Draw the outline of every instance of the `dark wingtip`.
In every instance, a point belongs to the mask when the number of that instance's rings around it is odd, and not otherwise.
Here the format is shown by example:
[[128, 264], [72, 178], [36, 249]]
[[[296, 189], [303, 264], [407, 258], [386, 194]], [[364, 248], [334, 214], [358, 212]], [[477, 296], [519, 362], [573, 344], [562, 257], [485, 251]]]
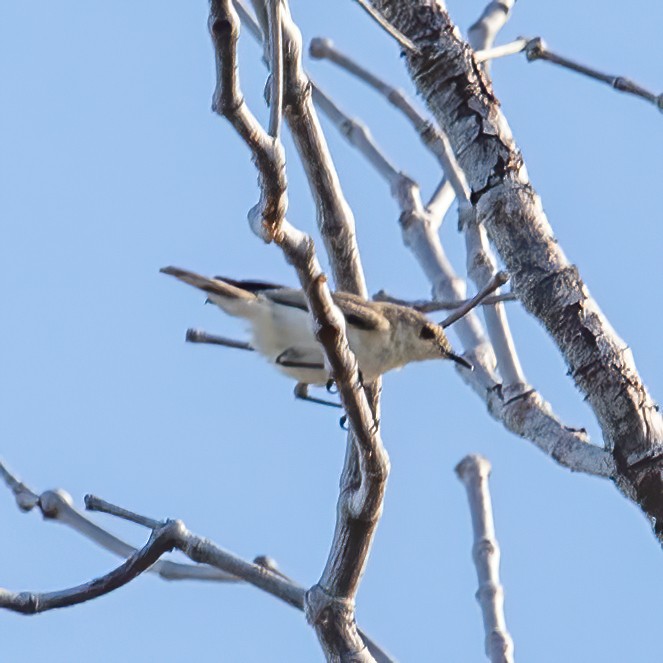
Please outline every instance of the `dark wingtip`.
[[474, 367], [472, 364], [462, 357], [452, 353], [448, 353], [447, 357], [465, 368], [470, 371], [474, 371]]

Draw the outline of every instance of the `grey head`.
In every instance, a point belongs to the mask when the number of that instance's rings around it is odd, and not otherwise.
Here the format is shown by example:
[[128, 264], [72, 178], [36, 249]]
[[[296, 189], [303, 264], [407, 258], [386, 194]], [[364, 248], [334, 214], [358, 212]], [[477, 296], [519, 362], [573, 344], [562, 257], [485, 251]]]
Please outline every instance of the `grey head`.
[[454, 353], [443, 328], [439, 325], [431, 321], [423, 314], [411, 308], [394, 304], [381, 302], [374, 302], [373, 306], [378, 307], [381, 314], [388, 319], [392, 330], [392, 342], [397, 345], [402, 345], [403, 354], [410, 357], [410, 360], [419, 361], [442, 358], [451, 360], [469, 370], [474, 370], [472, 364], [462, 357]]

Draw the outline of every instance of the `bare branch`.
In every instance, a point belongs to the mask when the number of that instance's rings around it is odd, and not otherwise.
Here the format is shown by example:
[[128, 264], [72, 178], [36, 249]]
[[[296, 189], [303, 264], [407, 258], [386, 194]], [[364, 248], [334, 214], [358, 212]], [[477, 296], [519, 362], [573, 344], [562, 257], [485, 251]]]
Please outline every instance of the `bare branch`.
[[479, 21], [469, 28], [468, 33], [469, 42], [475, 50], [475, 60], [487, 67], [488, 60], [518, 53], [524, 51], [528, 61], [544, 60], [607, 84], [614, 89], [639, 97], [651, 103], [663, 112], [663, 93], [658, 95], [644, 88], [630, 79], [621, 76], [604, 73], [553, 52], [541, 37], [531, 38], [520, 37], [512, 42], [495, 48], [491, 48], [497, 34], [508, 19], [516, 0], [500, 0], [489, 4]]
[[354, 218], [342, 191], [336, 170], [311, 99], [311, 82], [302, 67], [301, 56], [302, 49], [301, 34], [292, 19], [288, 6], [284, 2], [283, 17], [283, 37], [286, 56], [284, 64], [286, 81], [285, 98], [286, 117], [315, 199], [319, 229], [329, 256], [336, 286], [340, 290], [368, 297], [356, 240]]
[[146, 517], [113, 504], [91, 494], [87, 494], [84, 499], [86, 509], [90, 511], [94, 511], [108, 514], [153, 530], [161, 526], [161, 522], [151, 518]]
[[[492, 347], [485, 339], [477, 318], [471, 313], [459, 321], [456, 329], [465, 350], [465, 355], [477, 369], [471, 373], [463, 372], [463, 378], [487, 405], [489, 413], [512, 432], [531, 441], [540, 449], [559, 463], [569, 469], [599, 476], [610, 477], [614, 475], [614, 460], [602, 449], [590, 444], [584, 430], [578, 430], [565, 426], [555, 417], [549, 404], [533, 389], [519, 380], [520, 370], [503, 312], [498, 309], [491, 319], [494, 337], [500, 348], [500, 355], [505, 374], [513, 386], [509, 390], [503, 389], [495, 372], [495, 358]], [[418, 187], [409, 177], [397, 171], [371, 140], [371, 152], [365, 152], [372, 164], [379, 157], [384, 165], [378, 170], [389, 182], [392, 194], [402, 209], [400, 221], [406, 246], [411, 250], [433, 285], [434, 299], [463, 299], [465, 294], [463, 281], [457, 277], [444, 253], [437, 231], [438, 222], [423, 205]], [[474, 272], [480, 288], [491, 279], [496, 269], [494, 259], [488, 249], [482, 228], [479, 233], [470, 230], [470, 241], [477, 239], [476, 248], [471, 247], [474, 266], [479, 266], [481, 260], [486, 260], [487, 270]], [[344, 132], [349, 124], [360, 125], [357, 120], [351, 120], [327, 97], [322, 109], [333, 107], [330, 119]], [[464, 176], [451, 152], [445, 153], [445, 160], [456, 173], [455, 180], [460, 194], [466, 196]], [[465, 217], [474, 218], [467, 200], [461, 207]], [[366, 148], [367, 141], [356, 141], [360, 147]], [[371, 137], [365, 127], [360, 134]], [[443, 141], [437, 144], [443, 150], [447, 149]]]
[[[396, 90], [336, 49], [330, 40], [313, 40], [310, 51], [316, 57], [329, 59], [371, 86], [382, 94], [409, 119], [420, 136], [424, 137], [424, 143], [437, 157], [459, 201], [460, 212], [465, 216], [471, 215], [470, 192], [464, 173], [458, 164], [445, 134], [434, 127], [414, 106], [401, 91]], [[507, 387], [517, 391], [529, 390], [515, 348], [504, 309], [497, 304], [484, 310], [489, 337], [493, 345], [499, 371]], [[468, 247], [468, 273], [479, 291], [489, 282], [497, 271], [494, 258], [486, 241], [482, 239], [484, 231], [480, 228], [461, 223], [465, 230]], [[376, 148], [372, 145], [369, 153], [367, 146], [368, 130], [364, 128], [364, 140], [353, 139], [355, 145], [367, 154], [371, 163], [375, 163]], [[339, 119], [332, 118], [338, 126], [358, 127], [358, 123], [348, 119], [340, 126]], [[393, 167], [390, 182], [394, 192], [394, 181], [399, 175]], [[355, 127], [353, 134], [359, 133]], [[384, 166], [378, 170], [384, 172]]]
[[[335, 306], [316, 257], [312, 240], [289, 224], [282, 216], [271, 218], [262, 211], [261, 215], [267, 236], [279, 244], [288, 260], [296, 269], [316, 325], [316, 336], [323, 347], [351, 427], [345, 468], [357, 470], [354, 478], [344, 471], [338, 509], [337, 526], [329, 559], [319, 582], [307, 592], [305, 611], [328, 657], [353, 656], [358, 660], [374, 660], [358, 632], [354, 616], [354, 599], [381, 511], [389, 464], [380, 436], [377, 420], [377, 399], [372, 410], [359, 378], [356, 360], [348, 345], [343, 317]], [[328, 211], [333, 210], [329, 219], [344, 236], [330, 241], [330, 256], [334, 265], [339, 286], [365, 296], [366, 291], [356, 248], [352, 218], [341, 195], [336, 174], [310, 101], [310, 86], [300, 62], [301, 39], [285, 2], [282, 9], [286, 75], [284, 95], [286, 115], [314, 191], [322, 225]], [[239, 20], [230, 0], [211, 0], [210, 27], [217, 59], [217, 97], [225, 102], [214, 107], [228, 118], [252, 151], [261, 176], [261, 210], [275, 208], [269, 195], [282, 195], [280, 183], [285, 183], [281, 146], [271, 142], [247, 109], [240, 92], [236, 68], [236, 47], [239, 28]], [[269, 177], [278, 179], [269, 183]]]
[[[456, 309], [469, 303], [474, 298], [455, 301], [415, 300], [407, 300], [398, 298], [390, 295], [382, 289], [374, 294], [372, 299], [375, 301], [384, 301], [412, 308], [423, 313], [429, 313]], [[508, 292], [497, 295], [492, 295], [488, 296], [479, 303], [484, 306], [500, 302], [507, 302], [518, 301], [512, 292]]]
[[439, 161], [445, 174], [449, 179], [455, 193], [460, 198], [467, 198], [467, 186], [461, 171], [450, 162], [451, 151], [446, 136], [437, 130], [435, 126], [412, 102], [402, 90], [398, 90], [363, 67], [349, 57], [338, 50], [330, 39], [315, 38], [311, 42], [309, 50], [312, 57], [319, 59], [327, 59], [340, 67], [374, 89], [395, 107], [405, 115], [419, 136], [423, 143]]
[[445, 328], [451, 325], [467, 314], [472, 309], [481, 304], [485, 304], [485, 300], [496, 290], [508, 281], [508, 274], [504, 272], [497, 272], [485, 286], [472, 298], [468, 300], [455, 311], [439, 324]]
[[131, 512], [94, 497], [89, 497], [89, 503], [94, 508], [145, 526], [153, 530], [149, 540], [141, 550], [132, 550], [125, 562], [105, 576], [70, 589], [47, 593], [15, 592], [0, 589], [0, 607], [30, 614], [81, 603], [108, 593], [126, 584], [142, 573], [164, 562], [158, 559], [165, 553], [177, 547], [199, 566], [177, 565], [191, 569], [211, 569], [218, 578], [232, 578], [236, 581], [240, 579], [256, 586], [301, 610], [303, 606], [305, 590], [281, 574], [273, 572], [268, 566], [247, 562], [223, 550], [207, 539], [192, 535], [180, 521], [172, 520], [161, 522]]
[[[170, 520], [163, 522], [141, 515], [92, 496], [86, 496], [88, 508], [106, 513], [141, 524], [156, 531], [174, 523], [178, 525], [174, 545], [191, 559], [199, 563], [215, 567], [261, 589], [300, 610], [305, 610], [306, 590], [280, 571], [274, 560], [264, 555], [257, 557], [250, 563], [221, 548], [207, 539], [195, 535], [188, 531], [181, 522]], [[392, 659], [371, 639], [359, 629], [362, 640], [377, 663], [394, 663]]]
[[283, 54], [281, 8], [281, 0], [267, 0], [268, 18], [270, 62], [270, 80], [271, 84], [270, 103], [269, 134], [275, 138], [279, 137], [282, 116], [283, 100]]
[[491, 499], [488, 483], [491, 467], [489, 460], [477, 455], [467, 455], [456, 467], [456, 473], [465, 486], [469, 503], [474, 535], [473, 557], [476, 568], [479, 586], [476, 596], [482, 610], [485, 634], [485, 651], [491, 663], [513, 663], [513, 641], [507, 629], [504, 613], [504, 592], [499, 577], [500, 550], [496, 539]]
[[211, 344], [249, 351], [256, 351], [248, 342], [236, 340], [216, 335], [210, 334], [202, 330], [194, 329], [191, 328], [187, 330], [185, 338], [186, 342], [202, 344]]
[[[491, 48], [499, 32], [504, 26], [510, 17], [511, 12], [515, 4], [516, 0], [491, 0], [486, 7], [479, 18], [468, 30], [468, 38], [475, 51]], [[481, 59], [477, 57], [477, 62], [483, 62], [483, 70], [487, 75], [489, 71], [489, 58], [485, 57]]]
[[[522, 157], [507, 128], [489, 81], [478, 72], [471, 52], [440, 3], [430, 3], [425, 0], [374, 0], [374, 5], [400, 30], [421, 47], [421, 56], [406, 54], [406, 61], [415, 84], [438, 121], [447, 133], [470, 185], [478, 223], [484, 225], [512, 280], [512, 288], [528, 311], [541, 321], [564, 356], [576, 384], [591, 405], [602, 429], [608, 453], [614, 453], [621, 469], [614, 477], [620, 489], [637, 502], [650, 517], [658, 536], [663, 540], [663, 420], [638, 373], [628, 346], [617, 335], [589, 293], [576, 268], [569, 263], [553, 234], [538, 197], [528, 180]], [[469, 131], [479, 125], [482, 131]]]
[[365, 0], [354, 0], [376, 23], [382, 29], [391, 37], [399, 43], [405, 50], [418, 50], [415, 44], [410, 40], [399, 32], [378, 12]]
[[546, 43], [540, 38], [536, 38], [529, 41], [526, 46], [525, 51], [528, 61], [544, 60], [607, 84], [616, 90], [636, 96], [650, 102], [663, 112], [663, 93], [657, 95], [629, 79], [621, 76], [603, 73], [550, 51]]
[[353, 146], [368, 160], [375, 169], [390, 185], [395, 186], [402, 175], [386, 156], [374, 140], [369, 129], [363, 124], [346, 116], [326, 94], [316, 85], [312, 91], [313, 99], [317, 107], [332, 121], [339, 131], [348, 141]]
[[[116, 537], [90, 520], [73, 506], [73, 501], [70, 495], [62, 489], [45, 491], [38, 495], [16, 479], [2, 463], [0, 463], [0, 474], [14, 493], [17, 505], [23, 511], [29, 511], [37, 507], [45, 519], [66, 525], [82, 536], [119, 557], [127, 558], [136, 553], [136, 548]], [[237, 582], [238, 579], [208, 566], [195, 566], [164, 560], [160, 560], [150, 567], [149, 571], [167, 580], [204, 580], [222, 582]]]
[[67, 589], [51, 592], [38, 593], [34, 592], [13, 592], [0, 588], [0, 607], [24, 614], [34, 614], [54, 609], [76, 605], [109, 593], [123, 586], [145, 571], [158, 560], [160, 556], [174, 548], [173, 531], [180, 526], [177, 522], [171, 521], [158, 530], [154, 531], [145, 546], [131, 555], [124, 563], [109, 573], [89, 582]]
[[169, 531], [170, 549], [177, 548], [195, 562], [211, 566], [257, 587], [295, 607], [302, 609], [305, 590], [281, 573], [274, 573], [269, 565], [262, 563], [248, 562], [221, 548], [209, 540], [191, 533], [181, 521], [175, 520], [160, 521], [128, 510], [89, 494], [86, 498], [86, 505], [89, 509], [101, 512], [133, 522], [153, 530], [153, 536], [164, 530]]
[[[376, 169], [389, 185], [391, 193], [402, 211], [400, 221], [406, 246], [410, 248], [433, 283], [433, 294], [436, 299], [464, 299], [465, 291], [463, 282], [456, 275], [445, 254], [436, 231], [439, 224], [424, 207], [419, 188], [414, 181], [395, 167], [376, 144], [366, 126], [357, 120], [349, 117], [317, 86], [314, 90], [314, 98], [319, 107], [345, 137]], [[479, 323], [474, 315], [468, 315], [459, 325], [457, 330], [466, 352], [472, 353], [472, 363], [490, 367], [494, 362]], [[488, 380], [487, 385], [492, 386], [495, 380]], [[422, 244], [426, 248], [419, 250]]]
[[[64, 491], [47, 491], [38, 496], [17, 478], [0, 462], [0, 475], [14, 494], [19, 508], [28, 511], [38, 505], [44, 517], [70, 525], [77, 531], [115, 553], [128, 559], [113, 571], [97, 579], [72, 588], [47, 593], [15, 592], [0, 588], [0, 607], [25, 614], [31, 614], [82, 603], [111, 592], [127, 583], [145, 571], [158, 573], [163, 579], [213, 580], [235, 582], [247, 581], [300, 610], [304, 610], [305, 589], [281, 572], [273, 559], [264, 555], [258, 555], [251, 564], [220, 548], [208, 540], [191, 534], [180, 521], [173, 520], [161, 521], [138, 514], [93, 496], [86, 496], [86, 508], [125, 519], [153, 530], [147, 545], [138, 550], [122, 542], [92, 523], [71, 506], [71, 497]], [[360, 635], [377, 663], [392, 663], [392, 659], [369, 637], [359, 630]], [[195, 565], [170, 562], [159, 557], [177, 547], [194, 561]], [[85, 522], [87, 529], [71, 524], [78, 522]], [[89, 536], [95, 530], [98, 536]], [[209, 563], [202, 560], [207, 555]]]
[[[506, 397], [529, 390], [517, 353], [503, 304], [499, 303], [483, 308], [486, 325], [495, 353]], [[472, 207], [466, 205], [460, 212], [460, 224], [464, 231], [467, 251], [467, 271], [478, 290], [492, 282], [497, 272], [496, 260], [489, 246], [485, 229], [476, 222], [476, 216]]]
[[478, 63], [484, 63], [491, 60], [517, 54], [525, 50], [530, 40], [522, 37], [511, 42], [495, 47], [476, 50], [474, 56]]
[[544, 60], [606, 84], [618, 91], [624, 92], [641, 98], [651, 103], [663, 112], [663, 93], [658, 95], [644, 88], [630, 79], [622, 76], [604, 73], [560, 55], [550, 50], [544, 40], [540, 37], [532, 38], [520, 37], [512, 42], [496, 47], [491, 46], [499, 30], [502, 26], [500, 15], [506, 21], [509, 12], [505, 13], [506, 6], [515, 4], [515, 0], [506, 0], [499, 2], [491, 2], [488, 9], [494, 7], [492, 14], [494, 20], [489, 20], [487, 27], [481, 21], [471, 26], [468, 32], [468, 38], [475, 51], [475, 60], [486, 67], [489, 60], [524, 52], [528, 61]]

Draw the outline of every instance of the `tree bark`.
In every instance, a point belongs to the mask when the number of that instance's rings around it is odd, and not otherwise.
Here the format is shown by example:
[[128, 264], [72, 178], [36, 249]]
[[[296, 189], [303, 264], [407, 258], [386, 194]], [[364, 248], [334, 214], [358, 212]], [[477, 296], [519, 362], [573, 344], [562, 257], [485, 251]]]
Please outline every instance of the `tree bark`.
[[620, 489], [637, 502], [651, 520], [659, 540], [663, 540], [663, 421], [656, 405], [639, 377], [630, 349], [616, 333], [591, 296], [575, 265], [570, 264], [554, 236], [535, 190], [529, 181], [522, 156], [512, 137], [491, 84], [441, 4], [422, 0], [374, 0], [373, 4], [397, 29], [416, 44], [418, 51], [404, 53], [408, 70], [419, 92], [449, 138], [457, 158], [466, 175], [478, 220], [486, 229], [512, 279], [512, 288], [527, 310], [542, 323], [563, 354], [575, 383], [591, 405], [601, 427], [606, 447], [614, 456], [618, 471], [615, 479]]

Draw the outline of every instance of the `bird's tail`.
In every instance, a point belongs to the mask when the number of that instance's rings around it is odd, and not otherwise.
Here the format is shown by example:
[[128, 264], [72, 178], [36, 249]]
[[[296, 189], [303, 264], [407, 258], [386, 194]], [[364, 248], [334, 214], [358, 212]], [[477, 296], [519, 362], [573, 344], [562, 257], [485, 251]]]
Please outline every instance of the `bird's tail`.
[[474, 370], [474, 366], [472, 364], [462, 357], [453, 353], [447, 353], [446, 357], [452, 360], [458, 364], [471, 371]]
[[256, 295], [242, 288], [217, 278], [211, 279], [190, 271], [171, 266], [160, 268], [160, 272], [170, 275], [207, 293], [209, 300], [217, 305], [230, 315], [241, 317], [250, 317], [252, 312], [252, 305], [257, 299]]

